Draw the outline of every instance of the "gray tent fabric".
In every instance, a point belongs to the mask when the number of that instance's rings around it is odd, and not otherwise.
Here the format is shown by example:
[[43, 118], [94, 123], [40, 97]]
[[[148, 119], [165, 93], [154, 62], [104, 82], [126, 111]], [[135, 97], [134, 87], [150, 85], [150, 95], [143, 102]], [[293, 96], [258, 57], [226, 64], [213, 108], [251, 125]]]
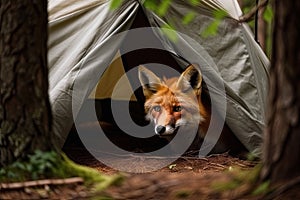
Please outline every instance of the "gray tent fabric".
[[[157, 27], [152, 30], [167, 50], [191, 62], [202, 60], [201, 68], [205, 81], [211, 84], [210, 92], [226, 99], [226, 105], [218, 105], [218, 109], [226, 108], [226, 122], [238, 138], [249, 151], [259, 154], [262, 140], [262, 130], [264, 126], [265, 101], [268, 85], [268, 71], [269, 61], [259, 46], [254, 40], [251, 32], [247, 24], [238, 22], [238, 18], [242, 13], [236, 1], [232, 0], [204, 0], [196, 7], [183, 0], [173, 0], [166, 14], [162, 18], [143, 6], [144, 1], [131, 0], [125, 1], [117, 10], [110, 10], [110, 1], [98, 0], [87, 1], [81, 0], [64, 1], [58, 0], [49, 0], [49, 56], [49, 91], [54, 121], [54, 131], [58, 145], [63, 146], [64, 142], [78, 112], [84, 101], [90, 94], [96, 85], [95, 78], [102, 74], [117, 53], [125, 37], [117, 33], [129, 30], [139, 9], [143, 10], [152, 27]], [[228, 15], [219, 25], [217, 35], [210, 37], [204, 37], [200, 34], [214, 19], [212, 12], [219, 9], [224, 10]], [[163, 28], [167, 24], [172, 24], [179, 33], [176, 42], [172, 42], [159, 28]], [[187, 25], [181, 24], [181, 19], [191, 11], [197, 14], [195, 19]], [[221, 82], [226, 92], [222, 93], [221, 88], [213, 84]], [[80, 86], [75, 88], [76, 84]]]
[[[152, 26], [158, 26], [163, 27], [164, 23], [172, 23], [177, 31], [186, 34], [195, 40], [203, 46], [213, 60], [216, 65], [221, 77], [225, 84], [227, 97], [227, 111], [226, 122], [245, 146], [254, 153], [258, 153], [262, 138], [261, 134], [263, 129], [265, 112], [265, 97], [267, 90], [267, 85], [268, 75], [267, 70], [269, 62], [259, 46], [254, 40], [250, 30], [246, 24], [237, 22], [236, 18], [227, 18], [222, 21], [218, 28], [218, 34], [213, 37], [202, 38], [200, 34], [209, 24], [213, 22], [214, 18], [208, 10], [204, 0], [204, 5], [200, 4], [197, 9], [183, 1], [174, 1], [171, 5], [167, 14], [161, 19], [151, 12], [147, 12], [148, 16], [151, 21]], [[202, 54], [200, 50], [193, 46], [193, 42], [183, 44], [179, 42], [174, 43], [175, 47], [171, 47], [177, 52], [180, 52], [186, 58], [191, 57], [191, 49], [195, 49], [198, 54]], [[185, 25], [179, 20], [173, 19], [182, 19], [186, 13], [192, 11], [198, 13], [192, 23]], [[210, 74], [215, 78], [219, 75], [216, 74]], [[215, 9], [226, 9], [221, 6]], [[205, 72], [207, 77], [210, 73]], [[201, 14], [205, 12], [209, 14]]]
[[[90, 86], [90, 81], [93, 74], [93, 67], [96, 68], [108, 65], [115, 54], [122, 40], [121, 39], [115, 40], [113, 46], [105, 47], [106, 40], [114, 34], [129, 29], [139, 4], [133, 1], [129, 1], [117, 10], [113, 11], [109, 10], [110, 2], [106, 1], [94, 1], [88, 6], [86, 1], [67, 1], [71, 4], [66, 4], [62, 1], [49, 1], [49, 38], [48, 42], [49, 72], [49, 85], [50, 101], [52, 105], [53, 118], [54, 118], [53, 130], [56, 136], [56, 141], [57, 145], [62, 147], [67, 137], [69, 131], [74, 121], [72, 111], [72, 101], [78, 101], [77, 106], [79, 109], [92, 86]], [[78, 97], [72, 96], [73, 92], [73, 85], [76, 80], [83, 82], [82, 94], [78, 94]], [[96, 54], [101, 56], [100, 63], [93, 62], [93, 54], [97, 50]], [[75, 2], [80, 6], [73, 8], [68, 6]], [[54, 8], [63, 6], [57, 12], [63, 12], [58, 14]], [[85, 73], [84, 77], [77, 75]], [[52, 3], [57, 5], [52, 7]]]

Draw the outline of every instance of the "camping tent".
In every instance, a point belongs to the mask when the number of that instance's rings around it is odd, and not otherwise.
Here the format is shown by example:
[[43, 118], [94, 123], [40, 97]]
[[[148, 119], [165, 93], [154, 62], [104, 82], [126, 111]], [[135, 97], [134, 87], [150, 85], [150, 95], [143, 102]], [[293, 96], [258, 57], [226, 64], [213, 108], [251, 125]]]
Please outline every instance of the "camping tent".
[[[123, 74], [141, 63], [159, 63], [181, 70], [189, 63], [199, 63], [206, 83], [211, 92], [226, 98], [225, 104], [226, 122], [238, 138], [249, 151], [259, 153], [262, 137], [262, 130], [264, 125], [265, 99], [267, 88], [269, 62], [258, 44], [254, 41], [252, 33], [247, 24], [238, 21], [242, 13], [236, 0], [203, 0], [196, 6], [187, 1], [181, 0], [173, 0], [166, 13], [160, 14], [153, 11], [146, 6], [147, 1], [139, 0], [126, 0], [115, 10], [110, 9], [111, 1], [103, 0], [92, 0], [88, 1], [80, 0], [50, 0], [48, 5], [49, 17], [49, 43], [49, 91], [54, 121], [54, 131], [58, 145], [63, 145], [74, 122], [87, 99], [92, 98], [102, 100], [102, 109], [108, 108], [104, 99], [128, 100], [128, 94], [135, 94], [130, 96], [130, 101], [135, 102], [139, 97], [135, 90], [134, 82], [136, 73], [130, 73], [124, 78]], [[205, 37], [201, 34], [215, 21], [213, 14], [218, 10], [223, 10], [228, 15], [218, 24], [217, 34]], [[191, 12], [194, 18], [190, 23], [184, 24], [181, 20]], [[172, 26], [177, 34], [174, 39], [172, 30], [168, 31], [167, 26]], [[122, 78], [123, 82], [116, 87], [117, 82]], [[144, 27], [152, 27], [151, 31]], [[213, 83], [221, 83], [220, 87]], [[102, 78], [99, 82], [99, 74]], [[153, 52], [153, 48], [158, 50]], [[222, 109], [219, 105], [218, 109]]]

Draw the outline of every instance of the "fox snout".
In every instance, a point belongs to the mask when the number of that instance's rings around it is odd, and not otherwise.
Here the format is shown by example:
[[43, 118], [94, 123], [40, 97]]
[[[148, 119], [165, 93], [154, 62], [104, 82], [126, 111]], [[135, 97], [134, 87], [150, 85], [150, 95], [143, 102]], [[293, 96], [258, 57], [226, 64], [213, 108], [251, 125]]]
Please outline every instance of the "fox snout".
[[173, 106], [169, 103], [165, 103], [164, 106], [158, 105], [152, 106], [152, 107], [148, 113], [148, 119], [154, 122], [155, 128], [154, 127], [155, 134], [159, 135], [160, 136], [165, 136], [175, 134], [176, 130], [178, 129], [179, 123], [181, 120], [181, 107], [177, 105], [178, 106]]
[[163, 134], [166, 130], [166, 127], [161, 125], [157, 125], [155, 128], [155, 133], [159, 135]]
[[154, 129], [156, 134], [160, 136], [169, 135], [174, 134], [177, 126], [178, 126], [177, 122], [179, 122], [180, 118], [181, 118], [180, 113], [171, 113], [167, 110], [164, 108], [160, 106], [154, 106], [154, 109], [152, 109], [152, 112], [148, 113], [152, 116], [149, 116], [149, 119], [154, 122], [155, 127]]
[[160, 136], [169, 135], [174, 134], [176, 129], [176, 128], [170, 125], [165, 126], [161, 125], [156, 125], [155, 128], [155, 133]]

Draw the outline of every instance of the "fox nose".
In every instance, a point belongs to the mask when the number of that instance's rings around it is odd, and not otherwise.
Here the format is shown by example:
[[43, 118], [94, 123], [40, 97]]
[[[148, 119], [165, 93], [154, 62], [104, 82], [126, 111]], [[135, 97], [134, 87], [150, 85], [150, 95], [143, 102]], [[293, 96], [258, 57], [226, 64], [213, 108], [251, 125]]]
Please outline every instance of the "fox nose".
[[155, 132], [160, 135], [164, 133], [166, 131], [166, 127], [161, 125], [159, 125], [155, 127]]

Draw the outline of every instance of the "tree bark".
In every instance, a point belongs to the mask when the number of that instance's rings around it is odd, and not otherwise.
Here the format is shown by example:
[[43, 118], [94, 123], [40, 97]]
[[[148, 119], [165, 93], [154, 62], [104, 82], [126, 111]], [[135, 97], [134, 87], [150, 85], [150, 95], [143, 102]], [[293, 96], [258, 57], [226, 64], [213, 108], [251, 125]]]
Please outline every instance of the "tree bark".
[[44, 150], [49, 150], [51, 147], [51, 115], [50, 106], [48, 98], [47, 37], [48, 16], [47, 13], [47, 0], [32, 0], [28, 1], [18, 0], [1, 0], [0, 9], [0, 79], [1, 83], [0, 124], [1, 129], [0, 138], [0, 167], [8, 165], [19, 158], [23, 158], [28, 154], [37, 149]]
[[265, 133], [265, 139], [263, 157], [263, 168], [261, 172], [261, 176], [262, 180], [269, 179], [273, 183], [290, 179], [300, 175], [300, 147], [299, 143], [300, 139], [300, 78], [300, 45], [300, 22], [299, 18], [300, 14], [300, 1], [291, 1], [275, 0], [275, 17], [273, 39], [273, 48], [270, 75], [270, 81], [269, 106], [267, 120], [267, 127]]
[[263, 15], [266, 8], [267, 7], [261, 7], [263, 8], [259, 9], [258, 14], [258, 34], [257, 32], [258, 41], [260, 45], [264, 52], [266, 52], [266, 44], [267, 28], [267, 24], [265, 20], [264, 19]]

